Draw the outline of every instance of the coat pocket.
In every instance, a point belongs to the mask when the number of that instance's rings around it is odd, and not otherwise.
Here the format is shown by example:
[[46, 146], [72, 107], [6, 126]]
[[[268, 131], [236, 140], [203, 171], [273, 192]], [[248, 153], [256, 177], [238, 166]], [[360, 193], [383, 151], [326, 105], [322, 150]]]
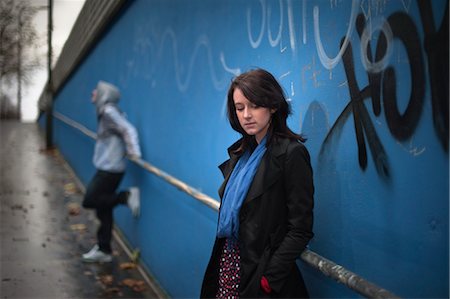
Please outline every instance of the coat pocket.
[[243, 276], [248, 278], [241, 281], [240, 294], [242, 298], [260, 298], [264, 293], [261, 288], [260, 283], [262, 277], [270, 256], [270, 247], [266, 247], [259, 259], [257, 259], [252, 262], [252, 266], [248, 265], [241, 264], [241, 269]]

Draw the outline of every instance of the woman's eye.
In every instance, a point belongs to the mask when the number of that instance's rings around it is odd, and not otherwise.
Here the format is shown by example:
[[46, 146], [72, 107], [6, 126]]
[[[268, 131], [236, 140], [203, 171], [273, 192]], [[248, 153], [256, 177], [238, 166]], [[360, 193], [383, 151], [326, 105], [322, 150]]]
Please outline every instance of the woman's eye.
[[245, 109], [242, 107], [236, 107], [237, 112], [238, 111], [241, 111]]

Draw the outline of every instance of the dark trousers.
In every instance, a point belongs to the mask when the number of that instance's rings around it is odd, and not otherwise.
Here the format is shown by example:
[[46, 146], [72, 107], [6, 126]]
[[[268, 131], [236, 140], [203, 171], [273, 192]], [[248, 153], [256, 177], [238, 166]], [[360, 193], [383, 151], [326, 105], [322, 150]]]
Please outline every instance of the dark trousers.
[[97, 233], [98, 246], [100, 250], [106, 253], [112, 253], [111, 245], [113, 222], [113, 208], [119, 204], [126, 204], [127, 198], [127, 192], [115, 193], [123, 177], [124, 173], [114, 173], [98, 170], [92, 179], [89, 184], [82, 204], [84, 208], [96, 209], [96, 215], [100, 223]]

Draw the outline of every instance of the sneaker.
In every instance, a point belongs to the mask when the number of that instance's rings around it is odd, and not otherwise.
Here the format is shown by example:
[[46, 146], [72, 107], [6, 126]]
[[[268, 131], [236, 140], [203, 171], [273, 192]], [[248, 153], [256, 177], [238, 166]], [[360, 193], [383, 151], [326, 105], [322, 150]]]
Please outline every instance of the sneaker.
[[134, 217], [138, 217], [140, 213], [140, 192], [139, 188], [135, 187], [131, 187], [129, 190], [129, 192], [130, 192], [127, 200], [127, 204], [128, 206], [131, 210]]
[[102, 252], [99, 248], [98, 245], [95, 245], [90, 251], [82, 255], [82, 260], [85, 262], [100, 262], [102, 263], [107, 262], [111, 262], [112, 260], [112, 256], [113, 255]]

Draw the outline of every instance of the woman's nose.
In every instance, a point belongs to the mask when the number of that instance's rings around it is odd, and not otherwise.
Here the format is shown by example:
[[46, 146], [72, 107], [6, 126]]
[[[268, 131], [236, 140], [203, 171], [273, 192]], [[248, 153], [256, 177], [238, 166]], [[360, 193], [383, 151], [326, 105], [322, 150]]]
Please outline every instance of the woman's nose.
[[251, 118], [251, 113], [249, 108], [245, 108], [244, 111], [244, 117], [247, 118]]

